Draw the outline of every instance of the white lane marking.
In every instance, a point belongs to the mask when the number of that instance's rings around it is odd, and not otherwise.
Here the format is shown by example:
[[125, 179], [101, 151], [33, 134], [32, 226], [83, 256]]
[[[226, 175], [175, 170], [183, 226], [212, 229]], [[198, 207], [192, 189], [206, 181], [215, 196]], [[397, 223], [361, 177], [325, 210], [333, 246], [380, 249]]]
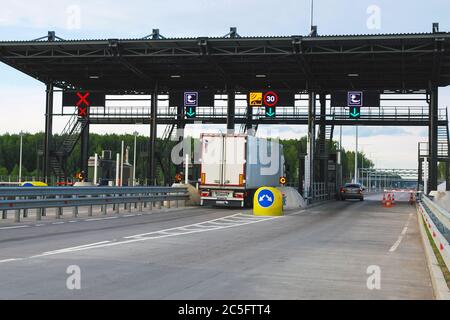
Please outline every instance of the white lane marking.
[[65, 222], [56, 222], [52, 223], [52, 225], [61, 225], [67, 223]]
[[65, 253], [79, 250], [89, 248], [95, 246], [102, 245], [112, 242], [110, 241], [101, 241], [103, 242], [99, 242], [85, 245], [56, 250], [54, 251], [45, 252], [41, 254], [29, 257], [32, 258], [37, 258], [52, 255], [63, 253]]
[[24, 226], [18, 226], [8, 227], [4, 227], [0, 228], [0, 230], [8, 230], [17, 229], [30, 228], [30, 226], [28, 225]]
[[402, 234], [400, 235], [405, 236], [408, 230], [408, 227], [405, 227], [403, 230]]
[[41, 227], [45, 226], [45, 224], [36, 224], [35, 227]]
[[22, 258], [16, 258], [12, 259], [0, 260], [0, 264], [5, 263], [13, 262], [18, 261], [20, 261], [24, 259]]
[[124, 215], [123, 218], [135, 217], [137, 215], [131, 214], [127, 215]]
[[413, 214], [410, 214], [410, 215], [407, 222], [406, 226], [403, 228], [402, 232], [397, 241], [391, 248], [391, 249], [388, 251], [392, 253], [394, 252], [398, 249], [407, 233], [409, 228], [410, 222], [413, 216]]
[[118, 219], [118, 217], [110, 217], [106, 218], [96, 218], [83, 220], [86, 222], [91, 222], [100, 221], [111, 220]]
[[[233, 215], [228, 217], [202, 222], [203, 223], [194, 224], [186, 226], [162, 230], [158, 232], [154, 232], [143, 234], [136, 235], [128, 237], [124, 237], [124, 239], [151, 239], [155, 237], [151, 236], [157, 234], [160, 232], [170, 232], [175, 231], [173, 232], [183, 231], [182, 228], [184, 229], [192, 227], [198, 229], [180, 233], [184, 235], [187, 234], [205, 232], [230, 228], [267, 221], [272, 220], [279, 218], [280, 217], [270, 217], [263, 219], [251, 220], [237, 224], [238, 223], [229, 224], [231, 223], [219, 223], [224, 219], [229, 219], [238, 215]], [[213, 226], [207, 226], [208, 224]]]
[[[212, 221], [219, 221], [221, 218], [197, 224], [157, 231], [149, 233], [122, 238], [125, 239], [130, 239], [123, 241], [106, 241], [89, 244], [80, 246], [65, 248], [53, 251], [46, 252], [26, 258], [15, 259], [14, 261], [44, 257], [61, 254], [103, 248], [140, 242], [157, 239], [200, 233], [218, 230], [226, 229], [269, 221], [281, 218], [282, 217], [266, 217], [263, 219], [252, 219], [247, 222], [238, 224], [229, 225], [229, 224], [220, 226], [205, 228], [200, 225], [206, 224]], [[194, 227], [200, 227], [191, 231], [180, 232], [182, 228]], [[223, 218], [229, 218], [237, 216], [236, 215]], [[4, 260], [9, 262], [12, 260], [10, 259]]]
[[308, 210], [301, 210], [301, 211], [290, 214], [287, 215], [289, 216], [293, 216], [302, 214], [306, 212]]

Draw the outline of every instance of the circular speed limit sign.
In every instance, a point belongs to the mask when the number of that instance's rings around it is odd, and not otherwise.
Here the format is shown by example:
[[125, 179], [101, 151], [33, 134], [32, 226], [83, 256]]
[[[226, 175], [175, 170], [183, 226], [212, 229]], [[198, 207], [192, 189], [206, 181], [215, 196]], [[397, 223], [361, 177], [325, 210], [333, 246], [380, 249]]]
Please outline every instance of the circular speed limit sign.
[[269, 92], [265, 94], [264, 99], [265, 106], [270, 107], [274, 107], [278, 104], [279, 98], [278, 94], [277, 94], [274, 92]]

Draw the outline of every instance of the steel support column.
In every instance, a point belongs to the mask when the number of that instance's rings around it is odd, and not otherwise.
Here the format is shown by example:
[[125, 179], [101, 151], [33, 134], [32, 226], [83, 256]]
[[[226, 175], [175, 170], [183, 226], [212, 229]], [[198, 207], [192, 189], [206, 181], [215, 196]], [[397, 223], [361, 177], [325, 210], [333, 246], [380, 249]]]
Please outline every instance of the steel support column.
[[[178, 141], [181, 145], [184, 141], [184, 136], [186, 124], [185, 117], [185, 108], [181, 105], [177, 107], [177, 135]], [[177, 173], [185, 172], [185, 168], [182, 163], [181, 165], [178, 165], [176, 169]], [[183, 159], [187, 158], [184, 155]], [[168, 161], [170, 161], [169, 158]]]
[[153, 93], [151, 99], [151, 116], [150, 135], [149, 156], [148, 158], [149, 160], [148, 167], [149, 165], [148, 183], [151, 187], [152, 186], [156, 185], [156, 161], [155, 156], [157, 136], [157, 121], [158, 99], [158, 86], [156, 85]]
[[309, 93], [308, 121], [308, 125], [307, 148], [307, 159], [305, 162], [305, 195], [308, 200], [306, 201], [310, 202], [315, 199], [313, 199], [314, 175], [314, 162], [315, 156], [314, 152], [315, 138], [315, 119], [316, 97], [316, 93], [313, 91]]
[[249, 106], [247, 106], [246, 119], [246, 131], [249, 133], [253, 131], [253, 107]]
[[421, 186], [423, 183], [423, 158], [422, 160], [419, 156], [418, 173], [418, 182], [417, 191], [421, 191]]
[[429, 155], [430, 157], [429, 162], [429, 192], [437, 190], [438, 184], [438, 87], [434, 86], [430, 89], [430, 120], [429, 143]]
[[450, 191], [450, 164], [447, 160], [447, 162], [445, 162], [445, 171], [446, 187], [446, 191]]
[[328, 183], [328, 148], [326, 138], [326, 95], [321, 93], [320, 98], [320, 105], [321, 103], [320, 112], [320, 147], [321, 145], [320, 154], [320, 182]]
[[52, 83], [48, 83], [46, 89], [46, 104], [45, 127], [44, 149], [43, 166], [43, 175], [46, 183], [50, 183], [50, 157], [52, 150], [52, 139], [53, 131], [52, 133], [53, 123], [53, 104], [54, 96], [53, 98], [54, 88]]
[[230, 90], [232, 91], [228, 91], [228, 103], [227, 122], [227, 132], [230, 133], [234, 133], [235, 129], [235, 115], [236, 99], [236, 95], [235, 90]]
[[87, 182], [89, 176], [88, 172], [89, 168], [88, 166], [89, 158], [89, 145], [90, 125], [88, 121], [81, 135], [81, 171], [85, 173], [85, 182]]

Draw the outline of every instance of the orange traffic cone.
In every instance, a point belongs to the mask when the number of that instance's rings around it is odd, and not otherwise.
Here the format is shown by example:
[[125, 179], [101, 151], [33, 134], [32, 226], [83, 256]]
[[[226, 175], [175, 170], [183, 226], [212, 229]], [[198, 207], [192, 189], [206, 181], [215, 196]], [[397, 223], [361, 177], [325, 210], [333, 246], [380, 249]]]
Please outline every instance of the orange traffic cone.
[[392, 207], [392, 201], [391, 194], [388, 194], [387, 200], [385, 204], [385, 207], [389, 208]]

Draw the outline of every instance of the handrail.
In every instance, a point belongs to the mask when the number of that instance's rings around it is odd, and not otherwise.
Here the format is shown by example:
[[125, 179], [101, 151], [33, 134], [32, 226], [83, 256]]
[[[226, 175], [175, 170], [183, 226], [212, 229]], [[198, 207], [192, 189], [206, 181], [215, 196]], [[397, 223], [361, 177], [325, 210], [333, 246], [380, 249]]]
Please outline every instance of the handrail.
[[124, 204], [131, 211], [131, 204], [139, 204], [139, 211], [143, 211], [143, 206], [149, 203], [159, 203], [167, 201], [168, 207], [173, 200], [178, 208], [180, 201], [185, 201], [189, 200], [189, 194], [186, 187], [128, 187], [124, 188], [112, 187], [60, 187], [56, 188], [52, 187], [36, 188], [0, 188], [0, 209], [3, 219], [7, 219], [8, 211], [15, 211], [15, 222], [20, 222], [20, 211], [24, 209], [24, 217], [28, 216], [28, 210], [32, 209], [36, 209], [36, 220], [41, 220], [44, 212], [48, 208], [57, 208], [56, 219], [59, 219], [63, 212], [63, 208], [69, 207], [73, 208], [73, 216], [77, 217], [79, 207], [89, 207], [88, 215], [92, 216], [93, 206], [101, 206], [102, 214], [107, 215], [107, 205], [114, 205], [115, 212], [119, 214], [119, 205]]
[[20, 188], [0, 188], [0, 197], [16, 197], [39, 196], [57, 196], [68, 195], [72, 196], [81, 195], [106, 195], [104, 194], [113, 195], [152, 193], [176, 193], [185, 192], [186, 188], [178, 187], [180, 188], [164, 187], [22, 187]]
[[[429, 111], [422, 106], [388, 106], [377, 108], [363, 108], [361, 117], [371, 119], [407, 119], [424, 120], [429, 117]], [[90, 112], [90, 117], [95, 118], [105, 118], [124, 117], [128, 118], [139, 117], [148, 117], [151, 113], [151, 109], [147, 107], [112, 107], [108, 108], [97, 109], [93, 108]], [[278, 117], [295, 117], [304, 118], [308, 117], [308, 107], [298, 106], [291, 107], [279, 106], [277, 110]], [[198, 107], [197, 112], [198, 116], [219, 117], [227, 115], [228, 111], [226, 106], [218, 107]], [[158, 113], [159, 118], [173, 118], [178, 115], [176, 108], [170, 107], [163, 107]], [[326, 115], [330, 117], [334, 116], [336, 119], [349, 118], [348, 109], [344, 108], [335, 108], [334, 112]], [[247, 107], [240, 106], [235, 109], [237, 117], [245, 117], [247, 113]], [[446, 108], [439, 108], [439, 119], [443, 120], [447, 119]], [[264, 116], [261, 107], [259, 116]]]
[[449, 242], [450, 238], [450, 213], [435, 203], [426, 196], [422, 196], [422, 199], [419, 203], [418, 209], [423, 218], [426, 225], [431, 235], [436, 246], [440, 252], [446, 266], [450, 269], [450, 246]]

